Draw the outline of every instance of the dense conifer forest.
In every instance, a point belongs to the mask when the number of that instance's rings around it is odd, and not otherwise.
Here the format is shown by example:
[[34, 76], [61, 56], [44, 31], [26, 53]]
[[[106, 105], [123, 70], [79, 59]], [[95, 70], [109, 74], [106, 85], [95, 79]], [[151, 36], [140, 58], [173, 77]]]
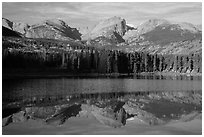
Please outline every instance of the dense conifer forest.
[[4, 39], [3, 42], [2, 60], [3, 64], [3, 71], [13, 69], [28, 70], [30, 69], [45, 70], [49, 69], [66, 70], [67, 73], [98, 73], [107, 74], [114, 73], [131, 74], [145, 72], [167, 72], [190, 73], [202, 73], [202, 57], [201, 53], [193, 53], [188, 55], [176, 54], [154, 54], [146, 52], [129, 52], [118, 49], [108, 49], [85, 46], [81, 43], [76, 44], [76, 43], [69, 44], [61, 42], [52, 42], [51, 40], [19, 39], [21, 38], [16, 39], [12, 38], [13, 39]]

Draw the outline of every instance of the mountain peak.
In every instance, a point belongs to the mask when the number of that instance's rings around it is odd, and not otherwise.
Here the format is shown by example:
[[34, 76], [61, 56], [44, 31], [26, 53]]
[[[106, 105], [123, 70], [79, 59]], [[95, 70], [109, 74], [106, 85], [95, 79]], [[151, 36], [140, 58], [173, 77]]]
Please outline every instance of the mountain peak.
[[170, 22], [164, 19], [154, 18], [149, 19], [147, 22], [150, 23], [161, 24], [168, 23]]
[[136, 27], [132, 24], [125, 24], [129, 27], [134, 28]]
[[116, 43], [120, 43], [121, 41], [125, 41], [122, 38], [122, 37], [125, 33], [127, 30], [126, 21], [120, 17], [115, 16], [107, 19], [105, 19], [101, 21], [87, 34], [82, 37], [84, 39], [82, 40], [92, 39], [92, 40], [97, 38], [98, 37], [104, 36], [105, 37], [110, 39], [114, 39]]
[[26, 31], [30, 26], [28, 24], [20, 22], [13, 22], [5, 18], [2, 18], [2, 26], [3, 26], [9, 29], [17, 32], [21, 34], [21, 35], [25, 35]]
[[190, 23], [184, 22], [181, 23], [179, 23], [179, 25], [181, 29], [191, 31], [192, 33], [196, 33], [201, 30], [196, 26]]
[[27, 31], [26, 36], [32, 38], [44, 38], [53, 39], [70, 40], [81, 40], [81, 35], [77, 29], [76, 28], [72, 28], [66, 24], [63, 20], [59, 19], [48, 19], [39, 24], [35, 25], [34, 25]]
[[107, 19], [104, 20], [124, 20], [122, 18], [117, 16], [112, 16], [114, 17], [111, 17]]
[[160, 19], [155, 18], [151, 19], [150, 19], [143, 23], [137, 27], [137, 30], [139, 34], [143, 34], [148, 32], [152, 30], [158, 26], [162, 25], [166, 25], [170, 24], [170, 22], [164, 19]]
[[43, 23], [50, 25], [57, 25], [62, 26], [66, 26], [66, 24], [63, 20], [59, 19], [47, 19], [49, 20], [45, 20]]
[[2, 26], [3, 26], [9, 29], [13, 30], [13, 22], [5, 18], [2, 18]]
[[186, 22], [181, 23], [171, 22], [167, 20], [163, 19], [150, 19], [138, 26], [135, 30], [131, 30], [126, 33], [123, 37], [126, 41], [135, 41], [133, 40], [142, 41], [147, 41], [161, 43], [166, 43], [170, 42], [183, 40], [188, 39], [200, 38], [201, 34], [199, 33], [201, 32], [199, 28], [196, 26], [190, 23], [184, 23]]
[[105, 19], [99, 22], [96, 26], [92, 31], [92, 32], [97, 31], [99, 30], [97, 29], [99, 29], [111, 26], [115, 25], [119, 23], [124, 22], [126, 25], [126, 23], [125, 19], [123, 19], [120, 17], [115, 16], [107, 19]]

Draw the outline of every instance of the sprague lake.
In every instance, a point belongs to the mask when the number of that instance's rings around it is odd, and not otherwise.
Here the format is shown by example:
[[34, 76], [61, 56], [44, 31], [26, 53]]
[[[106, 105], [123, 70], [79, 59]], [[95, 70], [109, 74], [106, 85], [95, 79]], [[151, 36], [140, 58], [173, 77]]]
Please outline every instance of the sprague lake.
[[[22, 125], [31, 120], [35, 121], [36, 119], [41, 120], [47, 125], [54, 127], [58, 127], [60, 125], [66, 125], [66, 121], [73, 123], [73, 118], [77, 119], [94, 117], [98, 123], [97, 125], [102, 125], [109, 129], [122, 130], [117, 134], [126, 134], [125, 130], [121, 133], [124, 127], [128, 126], [128, 122], [138, 119], [147, 125], [151, 127], [167, 125], [168, 123], [185, 122], [192, 121], [196, 119], [202, 122], [202, 80], [201, 76], [176, 76], [142, 75], [137, 75], [133, 76], [114, 76], [92, 77], [81, 76], [65, 77], [20, 78], [4, 79], [2, 85], [2, 109], [3, 121], [7, 121], [3, 125], [3, 134], [31, 134], [31, 131], [27, 132], [18, 130], [18, 126], [13, 125], [16, 124]], [[84, 131], [78, 127], [83, 126], [79, 121], [76, 127], [78, 130], [63, 134], [116, 134], [117, 132], [100, 131], [105, 129], [92, 126], [93, 130], [88, 130]], [[163, 133], [164, 134], [188, 134], [187, 129], [186, 130], [177, 132], [176, 130]], [[201, 134], [201, 130], [196, 131], [189, 134]], [[136, 130], [131, 134], [143, 134]], [[39, 134], [53, 134], [50, 132], [42, 132]], [[72, 124], [68, 126], [72, 127]], [[164, 130], [161, 127], [160, 130]], [[94, 130], [99, 132], [93, 132]], [[55, 135], [58, 132], [54, 132]]]

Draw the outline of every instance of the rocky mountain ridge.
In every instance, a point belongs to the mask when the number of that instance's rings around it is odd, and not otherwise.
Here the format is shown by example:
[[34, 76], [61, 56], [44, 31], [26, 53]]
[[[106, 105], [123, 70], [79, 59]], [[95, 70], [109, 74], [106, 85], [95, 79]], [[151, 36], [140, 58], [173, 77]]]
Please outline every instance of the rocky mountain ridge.
[[64, 21], [60, 20], [47, 20], [37, 25], [31, 26], [26, 33], [26, 37], [31, 38], [45, 38], [54, 39], [69, 40], [73, 39], [74, 40], [81, 40], [80, 35], [81, 37], [81, 35], [78, 30], [67, 25]]
[[[147, 21], [138, 26], [134, 29], [127, 32], [123, 37], [127, 42], [136, 41], [154, 41], [154, 39], [163, 40], [162, 39], [166, 38], [164, 37], [168, 37], [174, 41], [183, 41], [181, 39], [189, 39], [189, 37], [193, 37], [193, 38], [201, 36], [202, 33], [198, 27], [192, 24], [188, 23], [176, 23], [172, 22], [162, 19], [151, 19]], [[179, 40], [176, 40], [177, 37], [177, 39], [179, 38]], [[169, 42], [168, 40], [167, 43]], [[152, 37], [153, 39], [151, 39]]]
[[147, 45], [151, 44], [163, 46], [184, 41], [191, 41], [196, 39], [200, 40], [202, 35], [201, 26], [196, 26], [192, 24], [183, 22], [181, 23], [172, 22], [162, 19], [150, 19], [147, 21], [136, 27], [133, 26], [135, 25], [128, 25], [125, 20], [119, 17], [113, 17], [108, 19], [107, 19], [100, 22], [88, 33], [82, 36], [82, 40], [86, 40], [88, 45], [103, 46], [116, 45], [114, 46], [127, 45], [134, 45], [137, 43], [140, 45]]
[[[127, 31], [126, 20], [116, 16], [105, 20], [103, 20], [96, 25], [93, 29], [86, 34], [82, 36], [82, 40], [86, 40], [93, 41], [99, 38], [100, 39], [102, 39], [99, 41], [106, 41], [107, 38], [108, 39], [113, 41], [113, 44], [115, 44], [119, 43], [124, 42], [123, 38], [122, 37], [125, 33]], [[103, 39], [104, 36], [106, 39]]]
[[[188, 23], [178, 23], [172, 22], [162, 19], [150, 19], [147, 21], [136, 27], [133, 25], [126, 23], [125, 19], [116, 16], [111, 18], [100, 21], [96, 26], [91, 29], [85, 28], [89, 32], [84, 32], [83, 35], [79, 32], [82, 31], [75, 28], [71, 28], [68, 24], [61, 20], [55, 19], [50, 20], [46, 20], [41, 23], [32, 26], [26, 25], [14, 25], [19, 23], [15, 23], [4, 18], [2, 19], [3, 25], [8, 29], [4, 29], [4, 33], [6, 33], [6, 30], [9, 29], [15, 32], [21, 36], [29, 38], [40, 38], [60, 40], [71, 41], [80, 41], [86, 45], [94, 47], [113, 48], [117, 48], [124, 49], [127, 51], [143, 51], [151, 53], [166, 53], [177, 54], [175, 53], [184, 54], [184, 52], [190, 53], [187, 51], [194, 52], [188, 49], [195, 49], [195, 53], [202, 49], [202, 32], [201, 30], [202, 26], [196, 26], [192, 24]], [[194, 45], [196, 49], [191, 46]], [[9, 32], [5, 35], [8, 36]], [[195, 42], [197, 45], [195, 46]]]
[[81, 40], [81, 34], [76, 28], [72, 28], [65, 23], [64, 21], [56, 19], [48, 20], [46, 20], [38, 24], [37, 24], [30, 26], [28, 24], [20, 23], [15, 23], [4, 18], [2, 18], [2, 25], [7, 28], [11, 30], [15, 31], [21, 35], [22, 37], [33, 38], [41, 38], [50, 39], [69, 40]]
[[2, 26], [4, 26], [4, 27], [9, 29], [13, 31], [15, 31], [21, 35], [24, 36], [26, 32], [28, 29], [29, 27], [30, 29], [30, 25], [26, 24], [27, 23], [17, 22], [13, 22], [5, 18], [2, 18]]

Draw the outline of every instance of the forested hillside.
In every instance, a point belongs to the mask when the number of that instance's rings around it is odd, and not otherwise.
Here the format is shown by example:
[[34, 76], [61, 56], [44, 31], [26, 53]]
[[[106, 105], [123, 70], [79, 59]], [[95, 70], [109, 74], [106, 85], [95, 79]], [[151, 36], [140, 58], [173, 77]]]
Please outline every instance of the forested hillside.
[[112, 49], [98, 48], [86, 46], [80, 43], [74, 42], [55, 41], [51, 40], [36, 39], [16, 38], [3, 38], [3, 71], [9, 69], [37, 69], [41, 70], [52, 69], [66, 70], [67, 72], [88, 73], [124, 73], [129, 74], [145, 72], [164, 72], [191, 73], [202, 73], [202, 56], [201, 52], [194, 53], [188, 54], [153, 54], [144, 50], [138, 51], [127, 51], [124, 49]]

